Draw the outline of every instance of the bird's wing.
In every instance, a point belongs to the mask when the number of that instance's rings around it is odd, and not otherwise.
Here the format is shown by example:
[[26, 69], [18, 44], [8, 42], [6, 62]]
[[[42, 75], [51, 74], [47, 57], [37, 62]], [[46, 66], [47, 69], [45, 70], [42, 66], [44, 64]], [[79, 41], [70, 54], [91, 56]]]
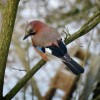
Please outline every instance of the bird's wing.
[[41, 37], [42, 37], [47, 41], [52, 41], [52, 42], [56, 40], [60, 40], [61, 38], [61, 37], [57, 30], [51, 27], [51, 28], [44, 29], [42, 35], [41, 33]]
[[45, 48], [42, 48], [37, 46], [33, 46], [33, 47], [38, 54], [46, 61], [48, 61], [48, 59], [45, 53]]
[[37, 46], [44, 47], [52, 45], [52, 43], [57, 44], [56, 42], [58, 42], [56, 41], [61, 39], [61, 38], [58, 32], [53, 28], [49, 29], [51, 28], [45, 28], [41, 29], [40, 31], [38, 31], [36, 35], [32, 36], [32, 42]]

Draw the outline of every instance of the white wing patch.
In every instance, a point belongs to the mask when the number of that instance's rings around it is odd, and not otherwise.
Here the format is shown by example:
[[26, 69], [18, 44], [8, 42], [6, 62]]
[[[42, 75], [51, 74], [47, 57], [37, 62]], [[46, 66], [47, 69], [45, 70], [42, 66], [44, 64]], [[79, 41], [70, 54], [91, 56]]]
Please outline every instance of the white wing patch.
[[45, 48], [45, 52], [47, 56], [47, 58], [50, 60], [59, 59], [61, 59], [57, 57], [53, 55], [52, 56], [52, 52], [49, 48]]
[[48, 48], [44, 48], [46, 49], [44, 50], [50, 54], [52, 54], [52, 51]]

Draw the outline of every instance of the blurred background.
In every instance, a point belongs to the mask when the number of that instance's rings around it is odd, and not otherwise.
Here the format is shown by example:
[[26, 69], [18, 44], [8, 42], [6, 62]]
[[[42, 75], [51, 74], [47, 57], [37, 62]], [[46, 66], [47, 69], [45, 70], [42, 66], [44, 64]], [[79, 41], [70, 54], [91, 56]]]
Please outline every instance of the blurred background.
[[[65, 69], [65, 66], [60, 60], [56, 59], [47, 62], [27, 83], [17, 94], [12, 100], [66, 100], [100, 100], [100, 73], [99, 75], [100, 69], [100, 24], [97, 25], [97, 26], [85, 35], [79, 38], [67, 45], [68, 49], [68, 51], [73, 58], [75, 60], [85, 68], [85, 73], [80, 76], [76, 76], [74, 75], [69, 71]], [[82, 25], [86, 22], [89, 17], [95, 14], [98, 10], [98, 4], [99, 6], [98, 0], [44, 0], [20, 0], [20, 2], [17, 14], [14, 30], [12, 40], [10, 47], [5, 76], [4, 85], [4, 95], [14, 87], [17, 82], [38, 62], [41, 58], [34, 50], [32, 46], [31, 40], [29, 37], [26, 41], [22, 41], [25, 33], [25, 27], [27, 23], [31, 21], [36, 19], [40, 20], [57, 29], [61, 36], [63, 40], [66, 36], [65, 32], [71, 35], [73, 34], [80, 29]], [[7, 0], [0, 0], [0, 28], [1, 28], [4, 9], [4, 8], [6, 4]]]

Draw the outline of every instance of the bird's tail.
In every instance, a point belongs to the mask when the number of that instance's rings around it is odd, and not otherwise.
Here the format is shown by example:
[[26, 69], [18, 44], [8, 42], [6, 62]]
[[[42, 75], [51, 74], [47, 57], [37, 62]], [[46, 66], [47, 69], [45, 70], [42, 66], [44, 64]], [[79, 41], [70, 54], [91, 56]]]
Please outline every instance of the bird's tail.
[[84, 69], [75, 61], [71, 58], [69, 59], [65, 58], [67, 59], [63, 59], [63, 62], [68, 68], [70, 70], [76, 75], [78, 75], [84, 72]]

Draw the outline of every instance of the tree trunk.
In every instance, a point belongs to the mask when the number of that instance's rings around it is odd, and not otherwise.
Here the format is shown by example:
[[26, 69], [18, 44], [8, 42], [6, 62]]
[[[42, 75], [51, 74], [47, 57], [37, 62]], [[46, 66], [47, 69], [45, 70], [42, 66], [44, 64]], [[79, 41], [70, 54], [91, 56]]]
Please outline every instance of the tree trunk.
[[19, 0], [8, 0], [7, 3], [7, 5], [6, 5], [4, 14], [2, 26], [0, 36], [0, 100], [2, 100], [3, 96], [3, 91], [4, 77], [6, 65], [8, 53], [9, 52], [9, 48], [10, 44], [13, 31], [15, 20], [18, 6]]

